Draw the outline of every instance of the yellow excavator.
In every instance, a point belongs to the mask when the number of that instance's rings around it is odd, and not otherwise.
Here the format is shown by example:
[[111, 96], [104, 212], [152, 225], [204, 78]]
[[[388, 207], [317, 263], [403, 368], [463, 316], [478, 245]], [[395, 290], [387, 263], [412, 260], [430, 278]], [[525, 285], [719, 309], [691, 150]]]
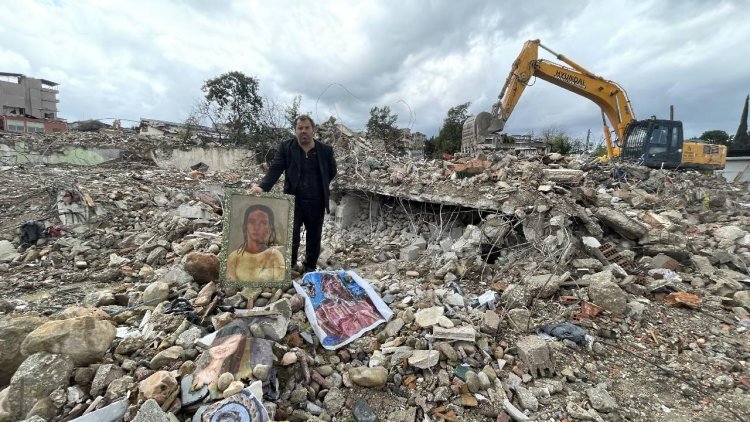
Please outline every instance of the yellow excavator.
[[[462, 136], [462, 152], [473, 152], [485, 137], [502, 130], [532, 77], [536, 77], [589, 99], [601, 108], [608, 160], [616, 158], [637, 162], [648, 167], [663, 168], [723, 169], [726, 162], [726, 146], [702, 143], [698, 140], [684, 141], [682, 122], [673, 120], [660, 120], [655, 118], [640, 121], [636, 119], [626, 92], [616, 83], [605, 79], [589, 71], [561, 54], [557, 53], [545, 46], [538, 39], [526, 41], [517, 59], [513, 62], [511, 70], [490, 113], [484, 111], [464, 121]], [[538, 57], [540, 47], [570, 67], [555, 63]], [[616, 139], [612, 140], [607, 120], [611, 123]]]

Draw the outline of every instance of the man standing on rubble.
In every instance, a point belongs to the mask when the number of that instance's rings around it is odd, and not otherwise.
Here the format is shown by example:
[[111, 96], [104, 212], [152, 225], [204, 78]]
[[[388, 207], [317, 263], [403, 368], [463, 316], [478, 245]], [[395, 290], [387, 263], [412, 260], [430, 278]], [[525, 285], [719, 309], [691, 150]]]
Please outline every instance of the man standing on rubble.
[[267, 173], [259, 185], [253, 186], [250, 191], [254, 193], [269, 192], [281, 175], [285, 173], [284, 192], [295, 196], [295, 203], [291, 260], [292, 269], [296, 268], [300, 237], [301, 226], [304, 225], [306, 230], [306, 253], [304, 265], [304, 272], [315, 271], [321, 248], [322, 229], [325, 212], [329, 213], [330, 181], [338, 174], [332, 146], [313, 140], [315, 128], [312, 118], [306, 115], [301, 115], [295, 119], [295, 138], [280, 142]]

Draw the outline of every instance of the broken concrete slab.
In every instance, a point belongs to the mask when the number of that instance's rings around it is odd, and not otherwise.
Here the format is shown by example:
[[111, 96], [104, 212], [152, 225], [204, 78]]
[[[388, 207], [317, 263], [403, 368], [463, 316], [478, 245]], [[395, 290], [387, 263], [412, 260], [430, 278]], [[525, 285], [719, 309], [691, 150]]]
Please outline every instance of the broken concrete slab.
[[422, 250], [419, 246], [413, 245], [401, 249], [400, 254], [400, 260], [407, 262], [414, 262], [418, 260], [420, 256]]
[[627, 310], [627, 294], [615, 283], [611, 281], [595, 281], [588, 287], [589, 297], [593, 303], [607, 310], [616, 314], [623, 315]]
[[681, 268], [681, 264], [674, 259], [664, 254], [658, 254], [653, 258], [651, 262], [650, 267], [652, 269], [662, 268], [671, 270], [676, 271]]
[[418, 311], [414, 315], [415, 321], [420, 327], [424, 328], [437, 325], [440, 317], [443, 316], [444, 310], [445, 309], [441, 306], [437, 307], [433, 307], [422, 309]]
[[496, 334], [501, 321], [499, 315], [493, 310], [486, 310], [483, 315], [482, 324], [480, 330], [482, 332], [493, 335]]
[[539, 274], [535, 275], [530, 275], [524, 278], [523, 282], [533, 296], [537, 296], [543, 299], [551, 297], [559, 290], [562, 280], [559, 275], [549, 274]]
[[527, 309], [517, 308], [519, 309], [512, 309], [508, 311], [507, 316], [509, 320], [512, 327], [522, 332], [526, 332], [530, 330], [531, 326], [531, 312]]
[[579, 184], [582, 180], [584, 176], [584, 172], [582, 170], [568, 169], [552, 169], [546, 168], [543, 170], [546, 181], [570, 185], [575, 184]]
[[649, 229], [634, 219], [617, 210], [601, 207], [603, 208], [598, 208], [594, 215], [603, 223], [627, 239], [637, 240], [645, 236]]
[[140, 407], [135, 417], [131, 422], [171, 422], [172, 420], [161, 408], [159, 404], [154, 399], [148, 399]]
[[732, 225], [728, 225], [716, 229], [713, 233], [714, 238], [719, 241], [733, 242], [746, 236], [747, 232], [743, 230], [739, 227]]
[[598, 259], [588, 258], [582, 258], [580, 259], [574, 259], [572, 262], [572, 266], [579, 272], [594, 272], [599, 271], [603, 268], [603, 264]]
[[414, 350], [412, 354], [408, 359], [408, 363], [412, 366], [422, 369], [427, 369], [433, 367], [439, 362], [440, 352], [436, 350]]
[[445, 328], [434, 326], [433, 331], [432, 338], [437, 339], [474, 342], [476, 338], [476, 330], [470, 326], [463, 326], [452, 328]]

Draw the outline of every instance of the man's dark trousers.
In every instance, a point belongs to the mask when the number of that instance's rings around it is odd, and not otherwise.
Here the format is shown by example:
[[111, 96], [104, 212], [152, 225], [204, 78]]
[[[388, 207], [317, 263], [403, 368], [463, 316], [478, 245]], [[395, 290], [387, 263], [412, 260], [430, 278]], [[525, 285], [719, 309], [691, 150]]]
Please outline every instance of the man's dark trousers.
[[299, 247], [301, 238], [300, 231], [302, 225], [304, 225], [306, 230], [306, 253], [304, 265], [306, 272], [315, 271], [321, 250], [320, 246], [325, 210], [325, 203], [320, 199], [313, 200], [301, 199], [296, 199], [295, 203], [291, 261], [293, 266], [296, 265]]

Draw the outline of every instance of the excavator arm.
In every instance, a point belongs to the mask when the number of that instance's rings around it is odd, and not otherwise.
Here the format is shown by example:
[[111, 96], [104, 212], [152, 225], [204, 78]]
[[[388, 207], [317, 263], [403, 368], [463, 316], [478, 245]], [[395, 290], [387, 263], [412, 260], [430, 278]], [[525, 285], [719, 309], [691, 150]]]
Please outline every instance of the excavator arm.
[[[572, 92], [589, 99], [599, 106], [603, 114], [610, 122], [619, 140], [624, 139], [626, 128], [635, 118], [625, 91], [616, 83], [594, 74], [566, 57], [553, 51], [545, 46], [538, 40], [531, 40], [525, 42], [520, 54], [513, 63], [511, 70], [490, 113], [484, 112], [470, 118], [464, 123], [462, 137], [462, 151], [472, 151], [480, 140], [491, 133], [502, 130], [532, 77], [537, 77]], [[612, 142], [606, 121], [603, 121], [609, 159], [619, 155], [619, 148]], [[538, 57], [539, 47], [547, 50], [570, 68]]]

